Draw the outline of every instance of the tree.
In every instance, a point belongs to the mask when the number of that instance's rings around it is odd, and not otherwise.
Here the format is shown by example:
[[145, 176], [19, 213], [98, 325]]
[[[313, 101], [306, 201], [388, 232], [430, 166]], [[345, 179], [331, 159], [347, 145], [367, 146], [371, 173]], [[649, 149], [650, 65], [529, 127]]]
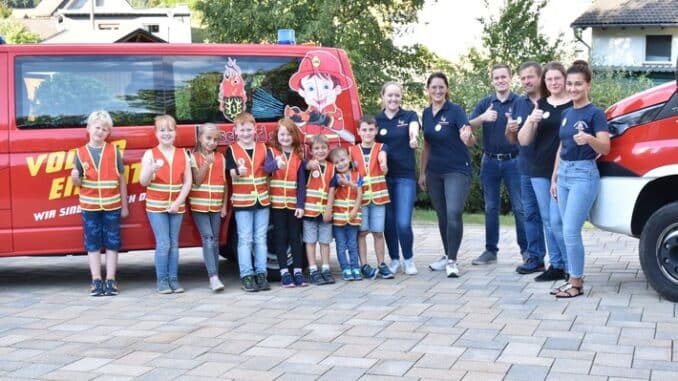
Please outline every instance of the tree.
[[421, 79], [440, 58], [420, 45], [399, 47], [394, 44], [393, 36], [401, 31], [404, 26], [416, 22], [418, 12], [423, 6], [425, 0], [371, 0], [355, 1], [333, 0], [199, 0], [196, 7], [203, 14], [203, 23], [206, 27], [210, 41], [237, 43], [274, 43], [277, 36], [277, 29], [290, 28], [296, 30], [297, 43], [314, 43], [318, 45], [343, 48], [350, 57], [354, 74], [358, 83], [364, 112], [373, 114], [379, 110], [379, 93], [384, 82], [391, 80], [399, 81], [409, 88], [418, 87], [417, 95], [421, 96]]
[[0, 20], [0, 35], [3, 36], [7, 43], [14, 44], [36, 43], [40, 41], [40, 37], [36, 34], [29, 31], [21, 24], [7, 20]]

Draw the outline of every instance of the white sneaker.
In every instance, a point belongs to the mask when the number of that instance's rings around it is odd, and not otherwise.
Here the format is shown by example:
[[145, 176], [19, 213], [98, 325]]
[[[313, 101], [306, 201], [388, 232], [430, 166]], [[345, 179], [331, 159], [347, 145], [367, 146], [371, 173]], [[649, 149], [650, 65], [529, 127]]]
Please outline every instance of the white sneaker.
[[453, 278], [459, 277], [459, 271], [456, 262], [451, 260], [447, 261], [445, 269], [448, 278], [455, 277]]
[[418, 272], [413, 259], [407, 259], [405, 260], [404, 261], [404, 271], [406, 275], [416, 275]]
[[396, 274], [400, 268], [400, 263], [399, 259], [392, 259], [388, 265], [390, 271], [394, 274]]
[[217, 276], [215, 276], [210, 278], [210, 288], [215, 292], [224, 290], [224, 285]]
[[446, 269], [446, 267], [448, 260], [446, 256], [443, 256], [438, 260], [429, 264], [429, 269], [432, 271], [442, 271]]

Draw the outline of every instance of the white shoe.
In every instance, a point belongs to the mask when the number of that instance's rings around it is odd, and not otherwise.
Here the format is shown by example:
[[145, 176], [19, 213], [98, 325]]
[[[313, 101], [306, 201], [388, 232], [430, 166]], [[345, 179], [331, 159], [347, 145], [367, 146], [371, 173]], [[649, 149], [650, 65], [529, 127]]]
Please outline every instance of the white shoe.
[[210, 288], [215, 292], [224, 290], [224, 285], [217, 276], [215, 276], [210, 278]]
[[459, 271], [456, 262], [451, 260], [447, 261], [445, 269], [448, 278], [455, 277], [453, 278], [459, 277]]
[[407, 259], [405, 260], [404, 261], [404, 271], [406, 275], [416, 275], [418, 272], [413, 259]]
[[429, 264], [429, 269], [432, 271], [442, 271], [446, 269], [446, 267], [448, 260], [446, 256], [443, 256], [438, 260]]
[[400, 261], [397, 259], [392, 259], [388, 265], [390, 271], [395, 275], [398, 271], [400, 268]]

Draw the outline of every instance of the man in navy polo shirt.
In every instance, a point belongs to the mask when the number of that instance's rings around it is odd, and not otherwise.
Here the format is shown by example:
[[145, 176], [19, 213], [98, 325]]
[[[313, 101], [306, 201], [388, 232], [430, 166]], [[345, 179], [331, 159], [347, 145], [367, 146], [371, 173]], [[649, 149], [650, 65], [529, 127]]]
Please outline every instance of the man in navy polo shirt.
[[505, 64], [494, 64], [490, 72], [491, 83], [495, 90], [495, 93], [479, 101], [472, 112], [469, 123], [474, 128], [483, 128], [483, 153], [480, 176], [485, 205], [485, 220], [486, 240], [485, 251], [471, 263], [475, 265], [482, 265], [496, 262], [497, 258], [499, 235], [499, 224], [500, 192], [502, 179], [507, 189], [515, 220], [517, 240], [522, 254], [527, 250], [527, 242], [524, 226], [524, 215], [520, 193], [521, 181], [517, 163], [518, 151], [518, 145], [509, 143], [505, 135], [508, 119], [513, 111], [513, 104], [518, 96], [510, 91], [512, 73], [510, 68]]
[[[527, 242], [527, 249], [523, 254], [525, 263], [517, 267], [516, 271], [521, 274], [528, 274], [544, 270], [544, 259], [546, 248], [544, 234], [544, 229], [540, 215], [538, 204], [529, 173], [529, 169], [534, 159], [534, 148], [532, 144], [525, 146], [519, 145], [518, 167], [521, 177], [521, 197], [525, 218], [525, 231]], [[518, 143], [517, 135], [532, 111], [534, 106], [541, 97], [541, 82], [542, 68], [540, 64], [530, 61], [522, 64], [518, 70], [520, 81], [525, 94], [515, 100], [511, 117], [508, 122], [506, 132], [507, 140], [512, 143]]]

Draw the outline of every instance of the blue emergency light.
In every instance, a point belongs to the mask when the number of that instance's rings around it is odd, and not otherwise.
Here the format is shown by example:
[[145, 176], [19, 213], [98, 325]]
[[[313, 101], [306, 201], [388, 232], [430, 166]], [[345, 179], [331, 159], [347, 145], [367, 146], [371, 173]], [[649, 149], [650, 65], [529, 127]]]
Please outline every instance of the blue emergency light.
[[295, 45], [296, 43], [295, 34], [295, 30], [293, 29], [279, 29], [278, 32], [278, 44], [285, 45]]

